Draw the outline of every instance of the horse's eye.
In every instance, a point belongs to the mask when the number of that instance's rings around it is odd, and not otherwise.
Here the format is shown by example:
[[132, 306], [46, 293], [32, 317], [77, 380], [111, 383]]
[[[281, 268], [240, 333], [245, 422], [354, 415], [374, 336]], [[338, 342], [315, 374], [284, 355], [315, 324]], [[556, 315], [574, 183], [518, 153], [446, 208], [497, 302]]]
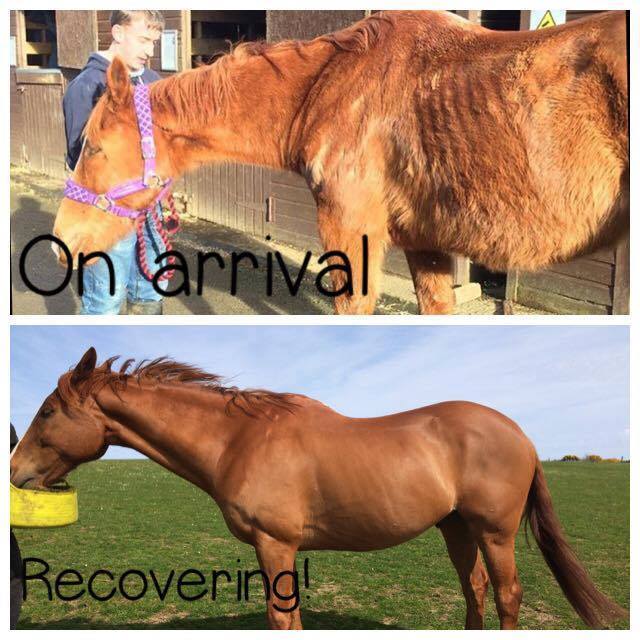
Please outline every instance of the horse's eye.
[[85, 145], [85, 149], [88, 156], [93, 156], [102, 151], [101, 147], [99, 146], [92, 146], [90, 143], [86, 142]]
[[54, 409], [50, 407], [45, 407], [40, 411], [40, 416], [43, 418], [47, 418], [51, 416], [54, 412]]

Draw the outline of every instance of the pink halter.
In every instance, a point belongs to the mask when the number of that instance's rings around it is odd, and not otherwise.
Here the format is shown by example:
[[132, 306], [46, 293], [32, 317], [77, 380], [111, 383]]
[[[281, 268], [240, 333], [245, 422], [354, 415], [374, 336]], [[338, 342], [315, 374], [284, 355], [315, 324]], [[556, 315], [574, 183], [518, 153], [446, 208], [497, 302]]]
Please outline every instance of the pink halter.
[[135, 219], [142, 215], [146, 214], [148, 209], [142, 210], [134, 210], [119, 205], [114, 201], [153, 187], [163, 187], [149, 208], [153, 206], [166, 197], [169, 192], [172, 180], [168, 179], [164, 181], [156, 174], [156, 151], [153, 134], [152, 114], [148, 86], [143, 84], [137, 84], [134, 89], [134, 106], [141, 138], [141, 149], [144, 162], [144, 170], [142, 178], [129, 181], [114, 187], [104, 194], [97, 194], [69, 178], [66, 182], [64, 193], [65, 197], [80, 203], [94, 206], [103, 211], [111, 213], [117, 216]]
[[[166, 252], [170, 253], [172, 249], [167, 233], [175, 234], [179, 227], [179, 218], [170, 191], [172, 179], [162, 180], [156, 172], [156, 151], [153, 133], [152, 115], [148, 85], [136, 84], [134, 90], [134, 106], [141, 139], [141, 150], [144, 161], [143, 177], [116, 186], [102, 194], [96, 194], [69, 178], [66, 182], [63, 196], [80, 203], [90, 205], [117, 216], [136, 220], [136, 228], [139, 260], [141, 269], [149, 281], [154, 278], [149, 268], [143, 234], [144, 222], [149, 214], [164, 243]], [[142, 210], [135, 210], [119, 205], [114, 201], [149, 188], [161, 188], [161, 190], [148, 207]], [[171, 212], [167, 219], [167, 230], [155, 211], [155, 206], [164, 199], [167, 199]], [[174, 272], [168, 270], [156, 279], [160, 281], [170, 279]], [[175, 258], [171, 256], [166, 260], [170, 264], [175, 264]]]

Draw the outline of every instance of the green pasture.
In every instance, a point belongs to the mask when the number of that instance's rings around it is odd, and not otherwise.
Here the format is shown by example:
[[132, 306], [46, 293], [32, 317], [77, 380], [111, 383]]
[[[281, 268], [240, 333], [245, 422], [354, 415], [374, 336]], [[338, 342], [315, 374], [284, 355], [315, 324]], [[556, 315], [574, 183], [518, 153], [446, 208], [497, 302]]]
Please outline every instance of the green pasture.
[[[196, 488], [149, 461], [100, 461], [83, 466], [72, 474], [70, 480], [79, 490], [80, 520], [73, 526], [48, 530], [16, 530], [23, 557], [37, 557], [50, 563], [49, 578], [66, 569], [75, 569], [87, 579], [97, 569], [108, 569], [117, 577], [128, 569], [152, 570], [162, 583], [173, 568], [178, 575], [190, 567], [210, 576], [211, 569], [230, 571], [258, 569], [252, 548], [235, 540], [228, 531], [215, 502]], [[298, 567], [306, 556], [309, 560], [310, 587], [301, 589], [302, 621], [307, 629], [457, 629], [463, 627], [465, 607], [455, 572], [448, 559], [440, 532], [436, 528], [408, 543], [382, 552], [364, 553], [315, 552], [299, 555]], [[572, 462], [544, 464], [555, 505], [572, 545], [601, 589], [620, 604], [629, 608], [630, 575], [629, 495], [630, 464]], [[22, 611], [21, 628], [261, 629], [265, 627], [265, 604], [258, 578], [252, 580], [249, 601], [237, 602], [234, 584], [219, 581], [215, 602], [209, 594], [198, 601], [184, 602], [177, 594], [174, 581], [163, 603], [152, 588], [138, 601], [129, 601], [120, 596], [98, 603], [86, 595], [75, 601], [48, 600], [45, 586], [32, 580]], [[517, 544], [517, 561], [524, 593], [520, 627], [532, 629], [571, 629], [584, 627], [563, 596], [536, 547], [528, 548], [522, 532]], [[487, 627], [498, 628], [493, 601], [488, 599]], [[97, 592], [107, 593], [111, 584], [96, 579]], [[194, 594], [203, 587], [186, 587], [184, 592]], [[128, 585], [134, 594], [138, 583], [134, 577]], [[61, 593], [71, 594], [79, 588], [66, 586]]]

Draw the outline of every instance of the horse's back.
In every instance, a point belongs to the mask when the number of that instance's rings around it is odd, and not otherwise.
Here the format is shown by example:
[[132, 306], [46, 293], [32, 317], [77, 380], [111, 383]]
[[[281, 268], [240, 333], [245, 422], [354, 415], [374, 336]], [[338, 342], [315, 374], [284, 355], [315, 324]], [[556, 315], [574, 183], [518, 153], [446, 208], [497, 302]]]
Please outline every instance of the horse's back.
[[540, 32], [494, 32], [481, 27], [463, 28], [453, 21], [438, 30], [437, 36], [422, 35], [420, 61], [415, 63], [416, 115], [398, 114], [400, 135], [395, 133], [397, 165], [410, 167], [411, 181], [399, 173], [397, 201], [404, 204], [390, 221], [398, 237], [425, 238], [425, 249], [464, 254], [496, 271], [517, 268], [536, 269], [614, 241], [625, 229], [628, 152], [626, 56], [626, 23], [624, 13], [608, 13]]
[[[337, 449], [355, 443], [359, 445], [370, 443], [370, 448], [379, 450], [386, 454], [400, 446], [406, 451], [424, 451], [427, 457], [434, 455], [450, 467], [455, 466], [457, 460], [483, 459], [491, 450], [496, 455], [505, 450], [512, 459], [535, 461], [535, 450], [532, 443], [517, 424], [501, 412], [484, 405], [467, 401], [447, 401], [412, 410], [376, 418], [352, 419], [342, 417], [330, 432]], [[321, 431], [318, 435], [323, 438], [326, 434]]]

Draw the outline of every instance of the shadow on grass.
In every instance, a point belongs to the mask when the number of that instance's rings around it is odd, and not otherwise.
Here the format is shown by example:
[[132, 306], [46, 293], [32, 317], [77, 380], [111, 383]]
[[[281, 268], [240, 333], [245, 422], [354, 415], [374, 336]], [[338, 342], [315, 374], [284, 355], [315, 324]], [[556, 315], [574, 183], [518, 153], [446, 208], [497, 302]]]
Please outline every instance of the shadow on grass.
[[[81, 616], [65, 618], [58, 621], [52, 621], [44, 625], [30, 624], [26, 621], [19, 624], [18, 629], [54, 629], [77, 630], [102, 630], [111, 629], [115, 630], [132, 629], [136, 630], [169, 629], [256, 630], [267, 629], [265, 613], [255, 613], [235, 616], [231, 615], [206, 618], [191, 619], [175, 616], [170, 619], [153, 623], [147, 622], [110, 624], [103, 622], [96, 622]], [[341, 630], [365, 629], [369, 630], [390, 629], [402, 629], [398, 626], [382, 624], [376, 621], [349, 615], [342, 615], [324, 612], [306, 611], [302, 612], [302, 620], [305, 630], [322, 630], [326, 629]]]

